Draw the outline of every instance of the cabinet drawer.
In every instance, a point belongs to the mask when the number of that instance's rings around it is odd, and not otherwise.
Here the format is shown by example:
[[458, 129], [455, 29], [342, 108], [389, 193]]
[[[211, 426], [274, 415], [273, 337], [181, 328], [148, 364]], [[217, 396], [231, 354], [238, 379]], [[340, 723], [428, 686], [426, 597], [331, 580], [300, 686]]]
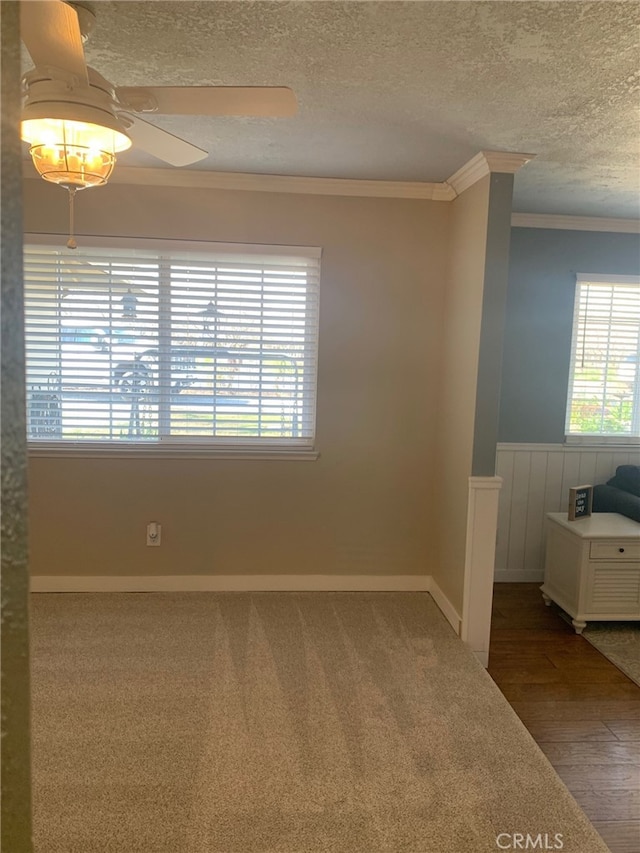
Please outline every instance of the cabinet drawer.
[[621, 540], [617, 541], [592, 541], [590, 544], [590, 559], [596, 559], [619, 560], [640, 560], [640, 541]]

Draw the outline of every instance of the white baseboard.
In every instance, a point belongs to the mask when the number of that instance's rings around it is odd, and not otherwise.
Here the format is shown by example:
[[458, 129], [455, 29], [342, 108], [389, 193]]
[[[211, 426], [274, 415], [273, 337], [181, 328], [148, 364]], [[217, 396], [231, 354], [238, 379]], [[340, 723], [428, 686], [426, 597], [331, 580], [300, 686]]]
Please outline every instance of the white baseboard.
[[494, 576], [494, 583], [509, 582], [525, 582], [529, 583], [534, 582], [538, 582], [542, 583], [544, 579], [544, 575], [543, 571], [530, 571], [508, 570], [496, 570]]
[[430, 577], [429, 591], [436, 604], [439, 608], [458, 636], [460, 635], [461, 620], [460, 616], [452, 604], [443, 592], [433, 577]]
[[31, 577], [31, 591], [35, 593], [147, 592], [221, 592], [282, 591], [404, 591], [429, 592], [456, 634], [460, 633], [460, 616], [432, 577], [427, 575], [343, 575], [190, 575], [166, 576], [69, 576], [39, 575]]
[[31, 592], [140, 592], [241, 591], [430, 591], [432, 577], [424, 575], [399, 575], [395, 576], [359, 575], [225, 575], [89, 576], [62, 576], [44, 575], [31, 577]]

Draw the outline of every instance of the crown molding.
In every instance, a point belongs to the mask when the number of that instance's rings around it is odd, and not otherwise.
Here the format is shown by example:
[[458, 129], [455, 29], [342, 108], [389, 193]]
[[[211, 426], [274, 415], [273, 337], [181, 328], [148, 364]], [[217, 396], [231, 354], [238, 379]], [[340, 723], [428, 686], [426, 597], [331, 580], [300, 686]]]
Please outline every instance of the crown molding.
[[593, 231], [623, 233], [640, 233], [640, 219], [604, 218], [543, 214], [513, 213], [511, 219], [511, 227], [570, 230]]
[[[460, 193], [491, 172], [515, 172], [536, 155], [495, 152], [480, 152], [445, 182], [402, 182], [324, 178], [215, 172], [169, 168], [116, 167], [109, 183], [198, 188], [362, 197], [419, 199], [448, 202], [454, 200]], [[640, 233], [640, 219], [604, 218], [546, 214], [514, 213], [511, 218], [512, 227], [628, 233]], [[42, 180], [35, 171], [30, 160], [23, 160], [23, 175], [25, 179]]]
[[444, 182], [450, 185], [457, 196], [463, 192], [485, 176], [493, 172], [508, 173], [515, 173], [537, 155], [509, 152], [481, 151]]
[[114, 171], [111, 182], [131, 184], [248, 191], [361, 197], [404, 198], [441, 201], [450, 201], [450, 190], [441, 183], [383, 181], [275, 175], [155, 168], [122, 167]]
[[438, 188], [434, 200], [443, 201], [453, 201], [457, 196], [457, 194], [447, 181], [445, 181], [434, 185]]
[[[361, 197], [420, 199], [438, 201], [451, 201], [456, 195], [446, 182], [406, 182], [310, 177], [223, 172], [174, 168], [151, 168], [116, 166], [108, 183], [206, 189], [238, 190], [245, 191]], [[30, 162], [24, 160], [23, 177], [42, 180], [35, 172]]]
[[529, 153], [503, 152], [484, 151], [480, 153], [484, 156], [490, 172], [509, 173], [515, 173], [536, 157], [536, 154]]
[[[206, 189], [362, 197], [418, 199], [449, 202], [453, 200], [462, 192], [490, 172], [514, 173], [536, 155], [501, 152], [479, 152], [445, 182], [407, 182], [296, 176], [192, 170], [181, 168], [153, 168], [125, 166], [116, 166], [109, 182], [115, 184], [141, 185]], [[29, 160], [23, 160], [23, 176], [27, 179], [40, 179]]]

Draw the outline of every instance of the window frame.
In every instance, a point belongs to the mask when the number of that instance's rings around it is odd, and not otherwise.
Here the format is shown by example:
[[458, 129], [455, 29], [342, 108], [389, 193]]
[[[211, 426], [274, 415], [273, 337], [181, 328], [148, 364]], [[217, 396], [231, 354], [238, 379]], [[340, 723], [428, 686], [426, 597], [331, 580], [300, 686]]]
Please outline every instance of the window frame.
[[[178, 458], [242, 460], [246, 459], [269, 460], [283, 459], [312, 461], [320, 457], [316, 444], [319, 339], [320, 267], [322, 252], [320, 247], [153, 238], [119, 237], [83, 235], [80, 241], [89, 248], [157, 252], [159, 259], [163, 252], [223, 253], [261, 257], [295, 256], [317, 261], [318, 275], [316, 302], [317, 309], [313, 327], [309, 327], [316, 347], [313, 380], [312, 416], [313, 434], [310, 438], [210, 437], [179, 436], [143, 442], [103, 440], [30, 440], [26, 437], [29, 457], [118, 458]], [[62, 235], [27, 232], [24, 236], [24, 246], [50, 246], [63, 249], [64, 241]]]
[[[603, 433], [569, 433], [571, 414], [572, 395], [575, 376], [575, 369], [580, 301], [580, 284], [594, 284], [629, 285], [640, 284], [640, 275], [619, 275], [580, 273], [575, 273], [575, 288], [572, 321], [570, 358], [565, 415], [565, 444], [573, 446], [588, 446], [592, 447], [603, 446], [623, 446], [636, 447], [640, 446], [640, 434], [620, 434], [616, 435]], [[637, 383], [636, 394], [633, 401], [634, 420], [640, 423], [640, 371], [636, 378]]]

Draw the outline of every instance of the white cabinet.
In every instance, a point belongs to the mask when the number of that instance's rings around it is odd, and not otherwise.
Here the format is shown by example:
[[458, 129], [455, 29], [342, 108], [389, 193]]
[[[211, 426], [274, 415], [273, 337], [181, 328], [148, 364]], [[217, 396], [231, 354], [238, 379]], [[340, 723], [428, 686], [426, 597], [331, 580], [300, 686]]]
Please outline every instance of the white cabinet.
[[587, 622], [595, 620], [640, 620], [640, 523], [614, 513], [598, 513], [586, 518], [568, 522], [566, 513], [548, 513], [547, 518], [547, 536], [544, 583], [541, 590], [547, 605], [552, 600], [570, 615], [576, 632], [581, 633]]

